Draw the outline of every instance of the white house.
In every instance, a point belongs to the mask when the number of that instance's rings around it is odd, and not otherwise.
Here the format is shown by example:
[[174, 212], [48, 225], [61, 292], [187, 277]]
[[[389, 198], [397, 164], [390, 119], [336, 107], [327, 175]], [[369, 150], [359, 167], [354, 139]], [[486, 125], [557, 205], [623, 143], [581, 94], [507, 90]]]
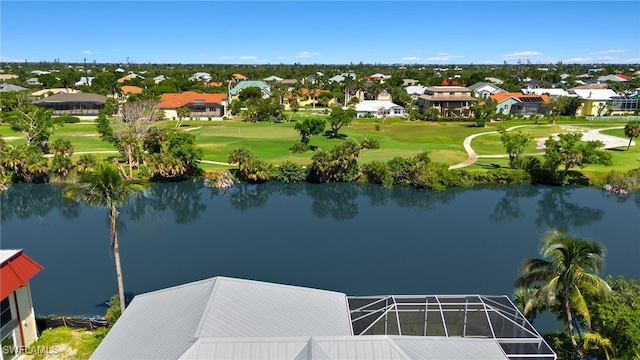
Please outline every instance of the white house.
[[190, 77], [189, 78], [190, 81], [204, 81], [208, 82], [212, 80], [212, 76], [208, 73], [204, 72], [196, 72]]
[[25, 255], [22, 250], [0, 250], [0, 276], [1, 320], [0, 335], [2, 343], [2, 359], [13, 359], [19, 357], [19, 348], [28, 346], [38, 339], [35, 317], [31, 295], [29, 280], [42, 270], [42, 266]]
[[404, 107], [398, 105], [390, 101], [384, 100], [365, 100], [355, 105], [355, 109], [358, 116], [370, 114], [376, 117], [388, 116], [389, 117], [401, 117], [405, 115], [405, 111]]
[[409, 86], [405, 87], [406, 92], [413, 98], [411, 99], [417, 100], [419, 95], [423, 95], [426, 88], [425, 86], [417, 85], [411, 85], [413, 86]]
[[567, 91], [561, 88], [524, 88], [526, 89], [521, 89], [522, 94], [537, 95], [549, 94], [551, 97], [566, 96], [571, 96]]
[[75, 83], [75, 86], [79, 86], [84, 85], [91, 86], [92, 80], [95, 78], [93, 77], [81, 77], [80, 80]]
[[505, 90], [491, 83], [483, 82], [479, 82], [467, 87], [474, 91], [474, 96], [485, 99], [489, 98], [492, 94], [501, 93], [507, 92]]
[[165, 76], [163, 75], [159, 75], [153, 78], [155, 84], [158, 84], [163, 81], [167, 79], [169, 79]]

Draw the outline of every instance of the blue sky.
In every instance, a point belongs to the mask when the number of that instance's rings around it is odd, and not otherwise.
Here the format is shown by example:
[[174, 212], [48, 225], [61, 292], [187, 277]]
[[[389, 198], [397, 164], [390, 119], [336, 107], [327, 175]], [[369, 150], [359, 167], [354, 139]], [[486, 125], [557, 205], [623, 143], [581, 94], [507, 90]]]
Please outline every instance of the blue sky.
[[455, 64], [527, 63], [640, 63], [640, 1], [566, 1], [471, 1], [351, 1], [159, 1], [128, 2], [124, 1], [0, 1], [0, 61], [37, 61], [92, 62], [127, 63], [165, 63], [292, 64], [396, 63]]

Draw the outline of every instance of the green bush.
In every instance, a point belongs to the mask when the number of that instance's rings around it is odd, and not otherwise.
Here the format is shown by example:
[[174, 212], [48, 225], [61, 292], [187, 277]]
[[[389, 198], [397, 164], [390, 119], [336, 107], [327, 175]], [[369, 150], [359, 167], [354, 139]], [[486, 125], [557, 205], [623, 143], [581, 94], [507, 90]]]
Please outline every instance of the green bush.
[[109, 303], [109, 307], [104, 317], [110, 327], [114, 325], [118, 319], [122, 315], [122, 311], [120, 303], [120, 298], [117, 293], [110, 298]]
[[364, 136], [363, 136], [360, 144], [362, 149], [379, 149], [380, 147], [380, 143], [378, 139], [370, 139]]
[[67, 114], [55, 118], [55, 121], [59, 123], [76, 123], [80, 122], [80, 119], [77, 117], [72, 116]]
[[367, 163], [362, 166], [362, 171], [368, 183], [377, 184], [381, 185], [388, 188], [393, 185], [394, 181], [393, 177], [387, 163], [379, 161], [372, 161], [371, 163]]
[[307, 172], [304, 166], [295, 163], [291, 161], [286, 161], [278, 166], [272, 168], [271, 179], [283, 182], [297, 182], [306, 180], [307, 176]]
[[303, 153], [309, 151], [309, 147], [308, 144], [300, 142], [295, 142], [290, 149], [291, 152], [294, 153]]

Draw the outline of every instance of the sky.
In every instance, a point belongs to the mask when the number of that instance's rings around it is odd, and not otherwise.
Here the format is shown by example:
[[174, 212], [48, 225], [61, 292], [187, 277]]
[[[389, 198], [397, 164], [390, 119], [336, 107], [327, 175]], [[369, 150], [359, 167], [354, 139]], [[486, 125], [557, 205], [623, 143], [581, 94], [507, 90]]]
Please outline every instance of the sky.
[[640, 1], [444, 1], [232, 1], [15, 1], [1, 0], [0, 5], [0, 62], [43, 61], [117, 63], [302, 64], [344, 64], [361, 62], [372, 64], [493, 64], [528, 62], [535, 64], [566, 63], [640, 63]]

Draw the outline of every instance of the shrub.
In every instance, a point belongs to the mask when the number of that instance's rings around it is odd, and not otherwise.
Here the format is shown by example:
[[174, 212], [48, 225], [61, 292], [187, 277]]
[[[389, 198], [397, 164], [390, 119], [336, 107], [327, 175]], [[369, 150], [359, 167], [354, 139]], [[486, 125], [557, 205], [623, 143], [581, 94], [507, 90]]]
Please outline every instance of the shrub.
[[380, 147], [380, 143], [378, 139], [370, 139], [364, 136], [363, 135], [361, 142], [361, 148], [364, 149], [379, 149]]
[[273, 168], [271, 174], [271, 179], [283, 182], [295, 182], [304, 181], [307, 177], [307, 172], [304, 166], [295, 163], [291, 161], [286, 161], [281, 164]]
[[120, 298], [118, 294], [111, 296], [109, 303], [109, 307], [104, 317], [111, 328], [121, 315], [122, 311], [120, 304]]
[[373, 161], [362, 166], [362, 171], [366, 178], [367, 182], [381, 185], [387, 188], [391, 187], [394, 181], [391, 173], [387, 164], [383, 162], [379, 161]]
[[309, 146], [307, 144], [300, 142], [295, 142], [290, 149], [291, 152], [294, 153], [303, 153], [308, 151], [309, 150]]
[[67, 114], [55, 118], [55, 121], [59, 123], [76, 123], [80, 122], [80, 119], [77, 117], [72, 116]]
[[379, 124], [375, 124], [375, 129], [376, 131], [380, 131], [381, 129], [381, 125]]

